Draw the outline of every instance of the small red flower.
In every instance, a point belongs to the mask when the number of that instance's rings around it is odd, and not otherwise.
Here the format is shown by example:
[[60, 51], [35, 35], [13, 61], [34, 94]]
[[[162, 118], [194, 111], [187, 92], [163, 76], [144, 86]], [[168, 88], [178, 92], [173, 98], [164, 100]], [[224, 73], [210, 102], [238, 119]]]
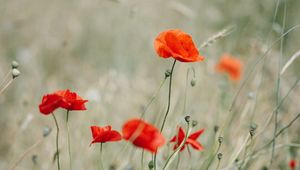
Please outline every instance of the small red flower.
[[91, 130], [93, 138], [93, 139], [90, 145], [94, 143], [102, 143], [109, 142], [120, 141], [122, 138], [120, 133], [116, 131], [111, 129], [111, 126], [100, 127], [98, 126], [90, 126]]
[[152, 125], [140, 119], [136, 118], [137, 119], [132, 119], [126, 122], [123, 126], [122, 133], [123, 131], [123, 138], [132, 142], [135, 146], [143, 148], [153, 153], [155, 153], [159, 147], [163, 146], [165, 143], [165, 139], [158, 129]]
[[48, 94], [43, 96], [41, 104], [39, 105], [39, 109], [41, 113], [47, 115], [51, 113], [59, 107], [60, 107], [60, 104], [62, 100], [62, 97], [56, 94]]
[[221, 72], [224, 72], [228, 74], [231, 80], [237, 81], [240, 80], [241, 76], [242, 68], [242, 62], [238, 59], [231, 56], [227, 54], [225, 54], [220, 58], [219, 62], [216, 67], [217, 70]]
[[200, 55], [199, 56], [199, 52], [194, 43], [191, 36], [184, 32], [178, 29], [171, 29], [160, 33], [156, 38], [154, 42], [154, 47], [157, 53], [160, 57], [166, 58], [173, 57], [173, 58], [182, 62], [190, 62], [203, 61], [204, 57]]
[[88, 100], [84, 100], [78, 95], [74, 92], [72, 92], [68, 89], [66, 90], [61, 90], [54, 92], [56, 94], [62, 97], [62, 101], [60, 105], [60, 107], [64, 108], [68, 110], [86, 110], [85, 103], [89, 101]]
[[[181, 149], [180, 151], [183, 151], [186, 145], [190, 144], [195, 150], [203, 150], [203, 146], [197, 141], [197, 139], [204, 131], [204, 129], [202, 129], [200, 130], [195, 132], [188, 136], [188, 137], [185, 143]], [[179, 127], [179, 129], [178, 134], [171, 139], [170, 142], [176, 142], [173, 149], [176, 150], [184, 140], [185, 136], [185, 133], [182, 127]]]
[[296, 160], [292, 159], [291, 161], [290, 159], [289, 166], [291, 170], [295, 170], [296, 166]]

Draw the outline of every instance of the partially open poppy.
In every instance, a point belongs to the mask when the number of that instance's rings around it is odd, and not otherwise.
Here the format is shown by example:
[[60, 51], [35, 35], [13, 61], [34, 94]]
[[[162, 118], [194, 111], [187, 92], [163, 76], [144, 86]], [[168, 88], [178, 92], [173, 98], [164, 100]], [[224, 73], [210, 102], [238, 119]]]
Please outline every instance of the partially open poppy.
[[[179, 150], [182, 151], [185, 149], [185, 145], [190, 145], [196, 150], [203, 150], [203, 146], [197, 141], [197, 139], [204, 131], [204, 129], [202, 129], [195, 132], [188, 136], [188, 137], [185, 143], [181, 149]], [[173, 137], [170, 141], [171, 142], [176, 142], [173, 149], [176, 150], [184, 140], [186, 134], [185, 133], [182, 127], [179, 127], [178, 134]]]
[[39, 105], [39, 109], [41, 113], [47, 115], [51, 113], [58, 108], [59, 108], [62, 100], [62, 97], [56, 94], [48, 94], [43, 96], [41, 104]]
[[165, 139], [158, 129], [152, 125], [140, 119], [136, 118], [137, 119], [132, 119], [126, 122], [123, 126], [122, 133], [123, 131], [123, 137], [125, 140], [129, 140], [133, 144], [138, 147], [140, 147], [154, 153], [158, 150], [157, 149], [165, 144]]
[[157, 53], [160, 57], [167, 58], [172, 57], [177, 60], [183, 62], [190, 62], [203, 61], [204, 57], [200, 55], [198, 50], [193, 41], [191, 36], [184, 32], [178, 29], [171, 29], [160, 33], [156, 38], [154, 42], [154, 47]]
[[86, 110], [85, 103], [89, 101], [87, 100], [83, 100], [79, 95], [74, 92], [72, 92], [68, 89], [66, 90], [61, 90], [54, 92], [56, 94], [62, 97], [62, 101], [60, 105], [60, 107], [64, 108], [68, 110]]
[[120, 133], [116, 131], [111, 129], [111, 126], [100, 127], [98, 126], [90, 126], [91, 130], [93, 138], [93, 139], [90, 145], [94, 143], [102, 143], [109, 142], [120, 141], [122, 138]]
[[86, 110], [85, 103], [89, 100], [84, 100], [78, 95], [74, 92], [71, 92], [68, 88], [67, 90], [59, 90], [53, 93], [44, 95], [41, 104], [39, 105], [39, 109], [41, 113], [47, 115], [51, 113], [55, 110], [60, 107], [69, 110]]
[[217, 70], [221, 72], [224, 72], [228, 74], [231, 80], [237, 81], [240, 80], [241, 76], [242, 68], [242, 62], [238, 59], [227, 54], [225, 54], [220, 58], [219, 62], [216, 67]]

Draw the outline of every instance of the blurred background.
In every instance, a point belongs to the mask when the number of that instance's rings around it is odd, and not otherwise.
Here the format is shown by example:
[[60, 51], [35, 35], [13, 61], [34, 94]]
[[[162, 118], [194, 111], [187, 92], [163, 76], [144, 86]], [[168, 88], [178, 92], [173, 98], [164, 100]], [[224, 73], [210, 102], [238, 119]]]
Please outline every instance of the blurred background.
[[[234, 153], [243, 148], [236, 158], [240, 159], [272, 140], [274, 129], [272, 113], [282, 98], [293, 88], [278, 111], [279, 129], [289, 123], [300, 111], [300, 85], [293, 86], [300, 73], [300, 60], [296, 59], [278, 79], [278, 74], [286, 62], [299, 50], [300, 38], [300, 29], [294, 29], [282, 40], [270, 47], [283, 33], [299, 23], [300, 11], [300, 0], [163, 0], [76, 0], [68, 1], [54, 0], [50, 1], [30, 0], [0, 0], [0, 82], [11, 69], [11, 63], [14, 59], [20, 64], [19, 69], [21, 74], [0, 96], [0, 169], [8, 169], [18, 161], [17, 169], [57, 169], [53, 159], [55, 151], [55, 130], [52, 118], [39, 113], [38, 107], [43, 95], [61, 89], [70, 89], [89, 101], [87, 105], [88, 111], [70, 113], [70, 122], [73, 169], [98, 169], [98, 149], [96, 145], [89, 147], [91, 137], [89, 125], [112, 125], [114, 129], [121, 130], [123, 123], [127, 120], [140, 115], [163, 79], [165, 71], [171, 68], [173, 60], [158, 57], [153, 47], [153, 42], [158, 33], [167, 29], [178, 28], [190, 34], [199, 47], [211, 37], [229, 26], [234, 27], [234, 32], [215, 41], [207, 47], [199, 49], [201, 55], [206, 57], [205, 62], [191, 63], [177, 63], [174, 71], [171, 107], [164, 133], [165, 137], [169, 138], [176, 134], [176, 125], [184, 126], [184, 116], [189, 115], [199, 123], [195, 129], [206, 128], [206, 132], [198, 139], [205, 146], [205, 151], [182, 152], [182, 159], [178, 169], [202, 169], [214, 149], [218, 135], [214, 131], [216, 126], [222, 127], [224, 140], [220, 151], [224, 154], [219, 168], [233, 168], [231, 160], [235, 158]], [[244, 169], [288, 169], [288, 162], [292, 159], [300, 160], [299, 150], [300, 136], [300, 125], [298, 120], [277, 139], [274, 161], [270, 166], [271, 154], [271, 147], [267, 147], [263, 152], [246, 164]], [[140, 169], [140, 158], [141, 150], [132, 146], [126, 147], [127, 151], [121, 152], [126, 142], [107, 144], [104, 149], [105, 166], [118, 169]], [[240, 59], [244, 64], [242, 78], [239, 82], [231, 82], [227, 76], [215, 71], [215, 65], [224, 53], [230, 54]], [[168, 83], [166, 82], [155, 100], [146, 113], [146, 120], [158, 126], [167, 104]], [[68, 169], [67, 140], [64, 109], [56, 112], [61, 127], [60, 140], [62, 169]], [[248, 151], [242, 146], [249, 132], [249, 126], [257, 124], [258, 135]], [[163, 164], [172, 147], [169, 143], [158, 156], [158, 164]], [[191, 67], [195, 69], [196, 86], [190, 86], [191, 74], [186, 73]], [[44, 126], [53, 128], [53, 132], [46, 138], [41, 137]], [[231, 112], [229, 110], [239, 89], [241, 90]], [[145, 169], [151, 158], [151, 154], [145, 154]], [[212, 162], [211, 168], [216, 169], [217, 159]], [[27, 149], [35, 143], [39, 143], [27, 153]], [[240, 87], [245, 80], [245, 86]], [[24, 158], [18, 162], [24, 153]], [[262, 58], [267, 50], [270, 51]]]

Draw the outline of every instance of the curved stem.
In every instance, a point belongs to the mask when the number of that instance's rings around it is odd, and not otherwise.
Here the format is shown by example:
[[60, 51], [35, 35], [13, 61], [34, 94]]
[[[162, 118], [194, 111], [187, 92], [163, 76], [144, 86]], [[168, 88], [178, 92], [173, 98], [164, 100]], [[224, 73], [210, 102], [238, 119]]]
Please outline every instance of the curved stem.
[[60, 170], [60, 166], [59, 155], [59, 128], [57, 120], [54, 114], [52, 112], [53, 119], [54, 119], [57, 131], [56, 138], [56, 149], [57, 163], [58, 170]]
[[[170, 74], [169, 88], [168, 101], [167, 109], [164, 117], [162, 125], [160, 129], [160, 132], [162, 132], [165, 124], [166, 119], [168, 115], [170, 109], [171, 97], [171, 93], [172, 81], [173, 71], [177, 60], [175, 59], [172, 66]], [[157, 153], [155, 153], [154, 156], [153, 160], [154, 166], [154, 170], [156, 170], [156, 161]]]
[[171, 91], [172, 83], [173, 71], [177, 60], [175, 59], [172, 66], [170, 75], [169, 88], [168, 100], [168, 104], [167, 108], [163, 121], [162, 125], [160, 129], [160, 132], [162, 132], [166, 121], [166, 119], [168, 115], [170, 109], [171, 97]]
[[69, 161], [69, 169], [71, 170], [72, 168], [72, 164], [71, 149], [70, 137], [69, 126], [68, 120], [69, 118], [69, 111], [68, 109], [66, 115], [66, 119], [67, 133], [68, 143], [68, 147]]
[[184, 139], [180, 144], [178, 147], [171, 155], [167, 160], [166, 164], [164, 165], [163, 170], [166, 170], [171, 163], [174, 159], [176, 155], [180, 152], [181, 148], [185, 145], [186, 141], [192, 130], [191, 125], [190, 127], [190, 123], [189, 125], [188, 123], [187, 132]]

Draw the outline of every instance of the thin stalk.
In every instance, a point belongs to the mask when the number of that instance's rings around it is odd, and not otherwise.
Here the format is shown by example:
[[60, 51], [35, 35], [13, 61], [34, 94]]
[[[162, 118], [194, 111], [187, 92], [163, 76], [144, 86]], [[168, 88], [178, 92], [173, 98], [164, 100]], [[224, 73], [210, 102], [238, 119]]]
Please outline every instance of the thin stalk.
[[[168, 115], [170, 109], [171, 97], [171, 96], [172, 80], [174, 68], [177, 60], [175, 59], [172, 66], [170, 74], [169, 88], [168, 101], [167, 109], [164, 117], [162, 125], [160, 129], [160, 132], [162, 132], [166, 121], [166, 119]], [[154, 155], [154, 161], [153, 159], [154, 166], [154, 170], [156, 170], [156, 163], [157, 151]]]
[[103, 163], [102, 155], [103, 149], [103, 144], [101, 141], [100, 146], [100, 166], [101, 170], [104, 170]]
[[219, 169], [220, 164], [221, 160], [219, 158], [218, 163], [216, 169], [217, 170]]
[[13, 79], [10, 79], [6, 85], [0, 90], [0, 95], [4, 92], [9, 85], [13, 82]]
[[71, 170], [72, 168], [72, 164], [71, 149], [70, 137], [69, 126], [69, 122], [68, 124], [69, 116], [69, 110], [67, 110], [66, 116], [66, 120], [67, 132], [68, 144], [68, 148], [69, 162], [69, 169]]
[[180, 160], [180, 153], [178, 153], [178, 159], [176, 165], [175, 170], [178, 170], [181, 158]]
[[168, 115], [170, 109], [171, 97], [171, 96], [172, 80], [174, 68], [177, 60], [175, 59], [172, 66], [170, 76], [169, 87], [168, 102], [167, 108], [163, 121], [161, 128], [160, 127], [160, 132], [162, 132], [166, 121], [166, 119]]
[[[282, 62], [283, 54], [283, 50], [284, 36], [281, 40], [280, 45], [280, 54], [278, 58], [278, 70], [277, 77], [276, 94], [276, 105], [278, 105], [280, 96], [280, 91], [279, 93], [280, 87], [280, 74]], [[275, 113], [274, 126], [274, 135], [272, 136], [275, 136], [277, 132], [278, 126], [278, 111], [279, 113], [278, 109]], [[282, 34], [284, 33], [286, 18], [286, 1], [284, 1], [284, 12], [282, 24], [283, 26], [281, 33]], [[276, 142], [275, 137], [272, 146], [272, 152], [271, 157], [270, 164], [272, 164], [274, 158], [275, 152], [275, 144]]]
[[143, 164], [144, 166], [144, 149], [142, 150], [141, 161], [141, 170], [145, 169], [144, 168]]
[[180, 151], [183, 146], [185, 145], [186, 141], [192, 130], [190, 123], [189, 125], [188, 123], [187, 132], [184, 139], [178, 147], [171, 155], [167, 160], [163, 168], [163, 170], [166, 170], [172, 162], [176, 156]]
[[0, 87], [5, 83], [7, 78], [11, 75], [11, 69], [5, 76], [3, 80], [0, 85]]
[[213, 155], [213, 158], [212, 156], [206, 168], [206, 170], [208, 170], [213, 161], [217, 155], [220, 149], [221, 145], [221, 143], [219, 143], [217, 149]]
[[57, 131], [56, 138], [56, 149], [57, 163], [58, 170], [60, 170], [60, 166], [59, 153], [59, 128], [57, 120], [54, 114], [52, 112], [53, 119], [54, 119]]

